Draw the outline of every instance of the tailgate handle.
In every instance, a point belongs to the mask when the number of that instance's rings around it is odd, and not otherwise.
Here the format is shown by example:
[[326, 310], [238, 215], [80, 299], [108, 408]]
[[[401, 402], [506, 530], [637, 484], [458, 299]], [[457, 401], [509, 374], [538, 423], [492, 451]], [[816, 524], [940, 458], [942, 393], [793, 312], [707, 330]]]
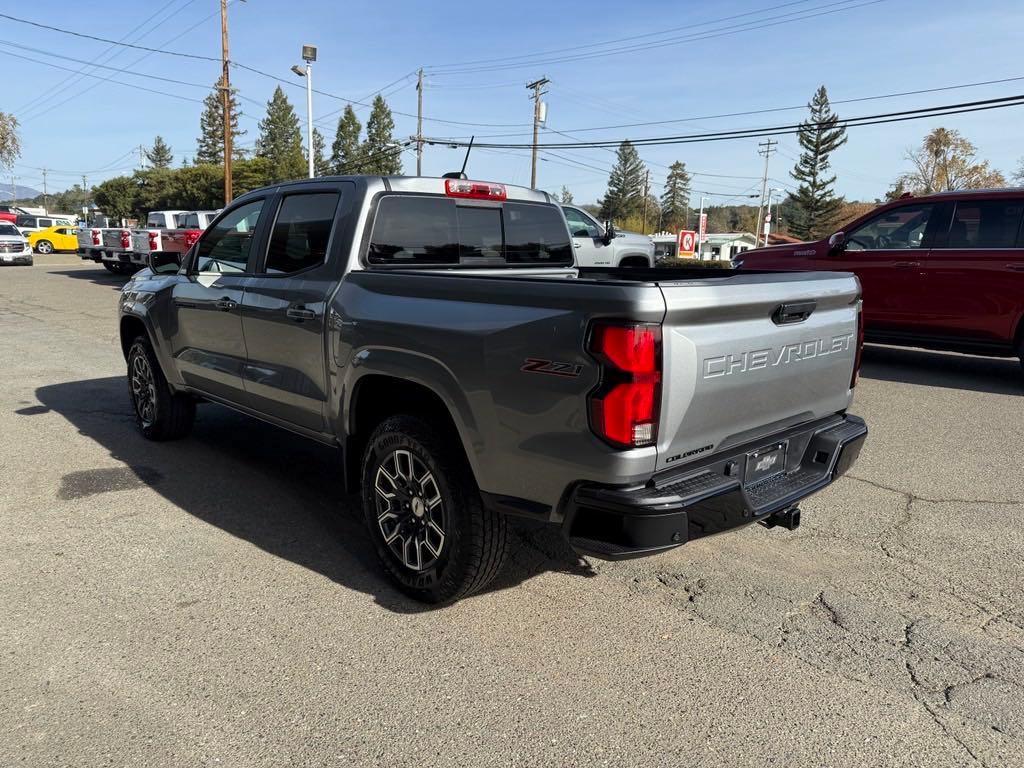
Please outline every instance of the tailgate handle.
[[780, 325], [799, 323], [805, 321], [812, 313], [816, 307], [816, 302], [812, 301], [779, 305], [772, 314], [772, 320], [775, 324]]

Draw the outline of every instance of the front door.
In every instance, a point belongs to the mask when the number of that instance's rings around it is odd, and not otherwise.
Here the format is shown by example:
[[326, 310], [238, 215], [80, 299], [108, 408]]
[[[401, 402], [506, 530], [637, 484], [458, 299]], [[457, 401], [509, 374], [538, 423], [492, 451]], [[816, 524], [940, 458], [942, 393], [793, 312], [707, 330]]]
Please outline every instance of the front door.
[[576, 261], [579, 266], [599, 266], [612, 265], [614, 253], [612, 247], [603, 241], [603, 230], [598, 223], [582, 210], [572, 207], [563, 207], [566, 219], [568, 223], [575, 253]]
[[977, 200], [966, 198], [956, 202], [949, 229], [937, 236], [925, 262], [925, 281], [928, 304], [926, 310], [935, 335], [1006, 346], [1013, 339], [1024, 298], [1024, 239], [1019, 235], [1024, 214], [1024, 198]]
[[913, 203], [880, 213], [846, 234], [844, 252], [821, 259], [814, 265], [821, 269], [854, 272], [861, 281], [865, 326], [867, 330], [914, 333], [921, 323], [921, 309], [925, 300], [924, 285], [924, 264], [933, 215], [937, 206], [931, 203]]
[[241, 307], [250, 269], [249, 260], [264, 201], [254, 200], [229, 211], [198, 243], [187, 273], [173, 288], [173, 305], [177, 321], [171, 340], [172, 350], [185, 383], [201, 391], [242, 405], [246, 404], [242, 373], [247, 356], [241, 323]]
[[325, 431], [325, 407], [328, 389], [326, 365], [325, 328], [327, 300], [339, 277], [340, 254], [332, 254], [332, 232], [337, 231], [334, 222], [342, 218], [342, 196], [353, 187], [348, 183], [306, 187], [301, 192], [285, 193], [275, 202], [276, 216], [268, 235], [265, 253], [257, 262], [256, 273], [246, 289], [242, 316], [248, 359], [244, 374], [244, 383], [251, 405], [261, 412], [306, 429], [321, 432]]

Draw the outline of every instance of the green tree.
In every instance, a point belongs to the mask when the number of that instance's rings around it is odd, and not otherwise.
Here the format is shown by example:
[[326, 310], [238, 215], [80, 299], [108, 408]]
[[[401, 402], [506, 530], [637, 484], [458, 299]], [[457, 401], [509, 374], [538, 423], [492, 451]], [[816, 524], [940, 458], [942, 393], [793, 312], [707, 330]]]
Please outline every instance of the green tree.
[[[271, 171], [269, 159], [261, 157], [253, 157], [236, 161], [232, 166], [232, 181], [234, 195], [239, 196], [247, 192], [267, 185], [271, 183]], [[221, 200], [223, 200], [223, 190], [221, 189]]]
[[18, 127], [18, 121], [14, 115], [0, 111], [0, 168], [9, 168], [20, 156], [21, 148], [17, 131]]
[[685, 162], [677, 161], [670, 166], [663, 193], [660, 200], [662, 216], [661, 228], [670, 231], [674, 231], [684, 228], [687, 223], [689, 208], [691, 177], [686, 170]]
[[93, 198], [96, 204], [108, 217], [119, 220], [128, 218], [134, 214], [138, 206], [137, 202], [138, 186], [132, 177], [118, 176], [105, 181], [93, 188]]
[[830, 232], [843, 205], [843, 200], [834, 193], [835, 175], [828, 175], [830, 154], [847, 141], [845, 127], [838, 126], [839, 118], [831, 109], [825, 86], [821, 85], [809, 103], [810, 118], [800, 125], [799, 140], [802, 150], [799, 160], [791, 173], [792, 177], [799, 182], [796, 192], [792, 194], [789, 210], [790, 228], [794, 235], [806, 239], [816, 239]]
[[563, 185], [561, 189], [560, 198], [560, 202], [567, 205], [573, 203], [573, 196], [567, 186]]
[[371, 175], [396, 175], [402, 172], [401, 153], [393, 138], [394, 124], [392, 114], [383, 97], [378, 94], [374, 99], [369, 117], [366, 124], [367, 136], [360, 149], [361, 158], [357, 170], [349, 172]]
[[259, 124], [260, 133], [256, 146], [256, 156], [266, 158], [269, 164], [271, 183], [302, 177], [306, 175], [306, 163], [302, 143], [299, 119], [280, 86], [277, 86], [267, 105], [267, 115]]
[[940, 127], [933, 130], [926, 136], [918, 149], [908, 151], [907, 157], [914, 169], [899, 176], [889, 194], [908, 192], [917, 195], [945, 191], [1006, 186], [1006, 180], [1002, 173], [991, 168], [988, 161], [977, 161], [977, 150], [974, 144], [957, 131]]
[[314, 176], [328, 175], [330, 173], [328, 164], [325, 157], [325, 139], [320, 130], [314, 127], [313, 134], [313, 146]]
[[352, 169], [358, 164], [360, 149], [360, 136], [362, 127], [351, 104], [347, 104], [338, 121], [330, 160], [331, 172], [339, 175], [358, 172]]
[[173, 154], [171, 148], [160, 135], [156, 135], [152, 147], [145, 151], [145, 156], [151, 167], [156, 168], [169, 168], [173, 161]]
[[[223, 110], [221, 92], [218, 84], [204, 100], [204, 107], [200, 117], [200, 135], [197, 141], [195, 163], [219, 164], [223, 163]], [[238, 128], [239, 110], [234, 88], [230, 90], [232, 148], [232, 158], [236, 160], [245, 156], [245, 151], [239, 148], [239, 138], [247, 132]]]
[[621, 221], [640, 215], [643, 203], [645, 167], [632, 143], [627, 140], [621, 143], [617, 151], [617, 158], [610, 175], [606, 194], [601, 202], [601, 218]]

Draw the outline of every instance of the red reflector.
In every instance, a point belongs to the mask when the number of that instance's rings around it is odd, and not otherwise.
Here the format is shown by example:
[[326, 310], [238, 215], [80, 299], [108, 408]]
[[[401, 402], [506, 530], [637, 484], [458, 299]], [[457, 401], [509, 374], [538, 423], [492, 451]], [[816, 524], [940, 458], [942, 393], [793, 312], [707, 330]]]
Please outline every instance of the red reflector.
[[501, 184], [455, 179], [445, 179], [446, 195], [453, 197], [502, 201], [507, 199], [505, 186]]
[[637, 447], [655, 444], [657, 436], [661, 383], [661, 328], [657, 325], [634, 324], [626, 325], [599, 323], [593, 327], [590, 343], [590, 351], [602, 364], [602, 379], [598, 388], [590, 397], [591, 426], [595, 433], [607, 441], [620, 447]]

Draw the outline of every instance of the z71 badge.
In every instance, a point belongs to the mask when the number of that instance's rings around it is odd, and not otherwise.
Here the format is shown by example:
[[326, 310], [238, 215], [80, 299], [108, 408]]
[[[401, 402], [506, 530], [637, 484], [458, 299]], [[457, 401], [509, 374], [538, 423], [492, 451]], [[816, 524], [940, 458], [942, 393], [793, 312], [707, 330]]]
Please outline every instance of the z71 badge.
[[527, 358], [520, 370], [524, 372], [535, 373], [540, 373], [564, 377], [578, 377], [582, 370], [583, 366], [578, 364], [573, 364], [542, 359], [534, 358]]

